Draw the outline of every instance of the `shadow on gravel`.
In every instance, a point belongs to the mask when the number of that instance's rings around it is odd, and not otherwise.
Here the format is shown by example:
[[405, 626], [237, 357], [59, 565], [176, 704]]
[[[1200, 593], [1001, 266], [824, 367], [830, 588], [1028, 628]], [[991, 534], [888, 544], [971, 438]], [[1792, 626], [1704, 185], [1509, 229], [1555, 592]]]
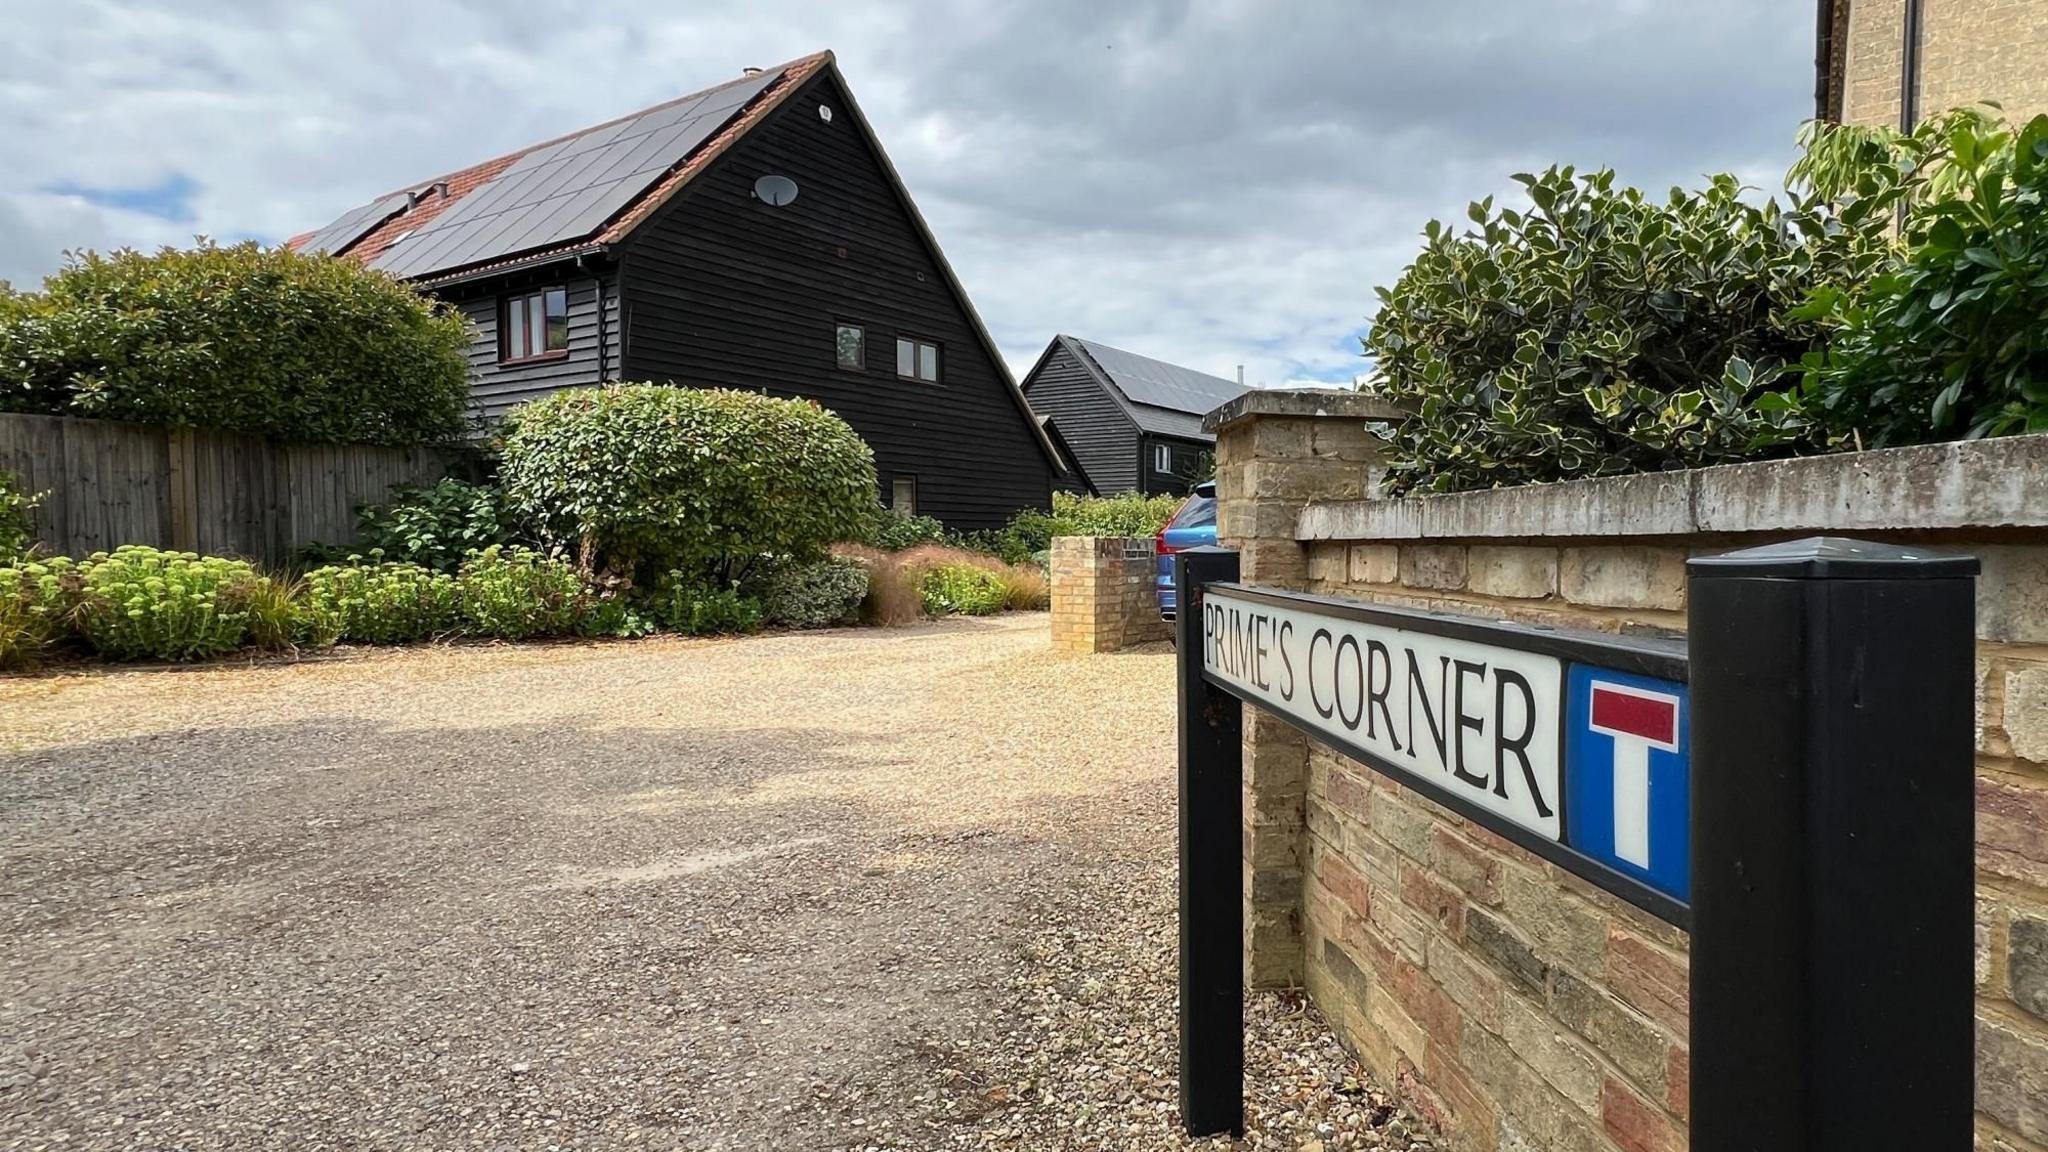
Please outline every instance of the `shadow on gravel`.
[[761, 790], [795, 774], [850, 773], [892, 763], [887, 740], [849, 743], [817, 730], [592, 729], [568, 725], [401, 729], [323, 722], [186, 731], [0, 757], [0, 1050], [0, 1145], [63, 1134], [71, 1147], [567, 1147], [830, 1148], [877, 1140], [924, 1084], [917, 1046], [985, 1028], [1015, 954], [1020, 913], [1063, 888], [1076, 859], [1069, 850], [997, 827], [921, 826], [855, 792], [765, 800]]

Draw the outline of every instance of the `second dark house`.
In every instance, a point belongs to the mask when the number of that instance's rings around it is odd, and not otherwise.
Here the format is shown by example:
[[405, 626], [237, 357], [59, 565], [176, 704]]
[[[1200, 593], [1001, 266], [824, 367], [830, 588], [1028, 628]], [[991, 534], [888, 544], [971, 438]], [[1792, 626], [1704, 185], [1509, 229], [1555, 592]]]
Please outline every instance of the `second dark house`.
[[290, 243], [380, 268], [455, 304], [472, 321], [471, 390], [474, 409], [487, 421], [552, 390], [623, 379], [740, 388], [814, 400], [844, 417], [875, 451], [882, 500], [964, 530], [998, 527], [1022, 507], [1047, 507], [1053, 484], [1074, 482], [1053, 442], [1029, 405], [827, 52], [745, 75], [701, 92], [394, 191]]
[[1105, 495], [1134, 491], [1146, 494], [1185, 493], [1210, 470], [1215, 438], [1201, 431], [1202, 416], [1246, 390], [1240, 383], [1072, 336], [1056, 335], [1025, 379], [1022, 387], [1033, 408], [1050, 418], [1093, 488]]

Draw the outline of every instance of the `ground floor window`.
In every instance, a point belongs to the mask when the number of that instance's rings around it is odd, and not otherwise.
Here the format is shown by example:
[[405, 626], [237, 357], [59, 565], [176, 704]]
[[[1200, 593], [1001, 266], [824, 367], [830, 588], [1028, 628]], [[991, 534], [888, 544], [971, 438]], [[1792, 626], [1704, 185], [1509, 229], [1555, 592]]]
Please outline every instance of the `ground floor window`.
[[1163, 444], [1154, 446], [1154, 455], [1153, 466], [1155, 471], [1161, 474], [1172, 474], [1172, 459], [1170, 446]]
[[917, 514], [917, 480], [915, 476], [907, 475], [897, 475], [892, 480], [890, 505], [893, 510], [905, 516], [913, 516]]

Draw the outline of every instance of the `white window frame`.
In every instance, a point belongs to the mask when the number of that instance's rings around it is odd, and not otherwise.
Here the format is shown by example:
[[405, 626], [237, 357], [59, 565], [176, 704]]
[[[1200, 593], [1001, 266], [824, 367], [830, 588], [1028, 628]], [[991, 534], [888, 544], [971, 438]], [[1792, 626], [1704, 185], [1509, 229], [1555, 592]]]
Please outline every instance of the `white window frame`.
[[1159, 474], [1170, 475], [1172, 466], [1171, 457], [1171, 450], [1169, 445], [1161, 443], [1154, 446], [1154, 471]]

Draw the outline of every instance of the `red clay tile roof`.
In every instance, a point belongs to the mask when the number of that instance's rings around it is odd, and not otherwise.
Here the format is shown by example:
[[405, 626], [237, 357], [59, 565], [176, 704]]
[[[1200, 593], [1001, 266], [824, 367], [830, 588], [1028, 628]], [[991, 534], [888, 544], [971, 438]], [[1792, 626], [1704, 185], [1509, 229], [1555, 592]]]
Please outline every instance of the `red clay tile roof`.
[[[648, 188], [594, 234], [580, 239], [422, 278], [426, 282], [475, 273], [480, 270], [529, 262], [539, 257], [595, 248], [618, 241], [774, 110], [803, 83], [832, 61], [833, 55], [827, 50], [780, 65], [781, 77], [744, 108], [725, 127]], [[368, 264], [400, 237], [418, 229], [533, 151], [697, 97], [700, 93], [692, 93], [661, 104], [538, 143], [455, 172], [411, 184], [385, 195], [446, 183], [446, 196], [428, 194], [412, 207], [382, 223], [335, 255]], [[285, 245], [296, 248], [316, 234], [317, 229], [290, 238]]]

